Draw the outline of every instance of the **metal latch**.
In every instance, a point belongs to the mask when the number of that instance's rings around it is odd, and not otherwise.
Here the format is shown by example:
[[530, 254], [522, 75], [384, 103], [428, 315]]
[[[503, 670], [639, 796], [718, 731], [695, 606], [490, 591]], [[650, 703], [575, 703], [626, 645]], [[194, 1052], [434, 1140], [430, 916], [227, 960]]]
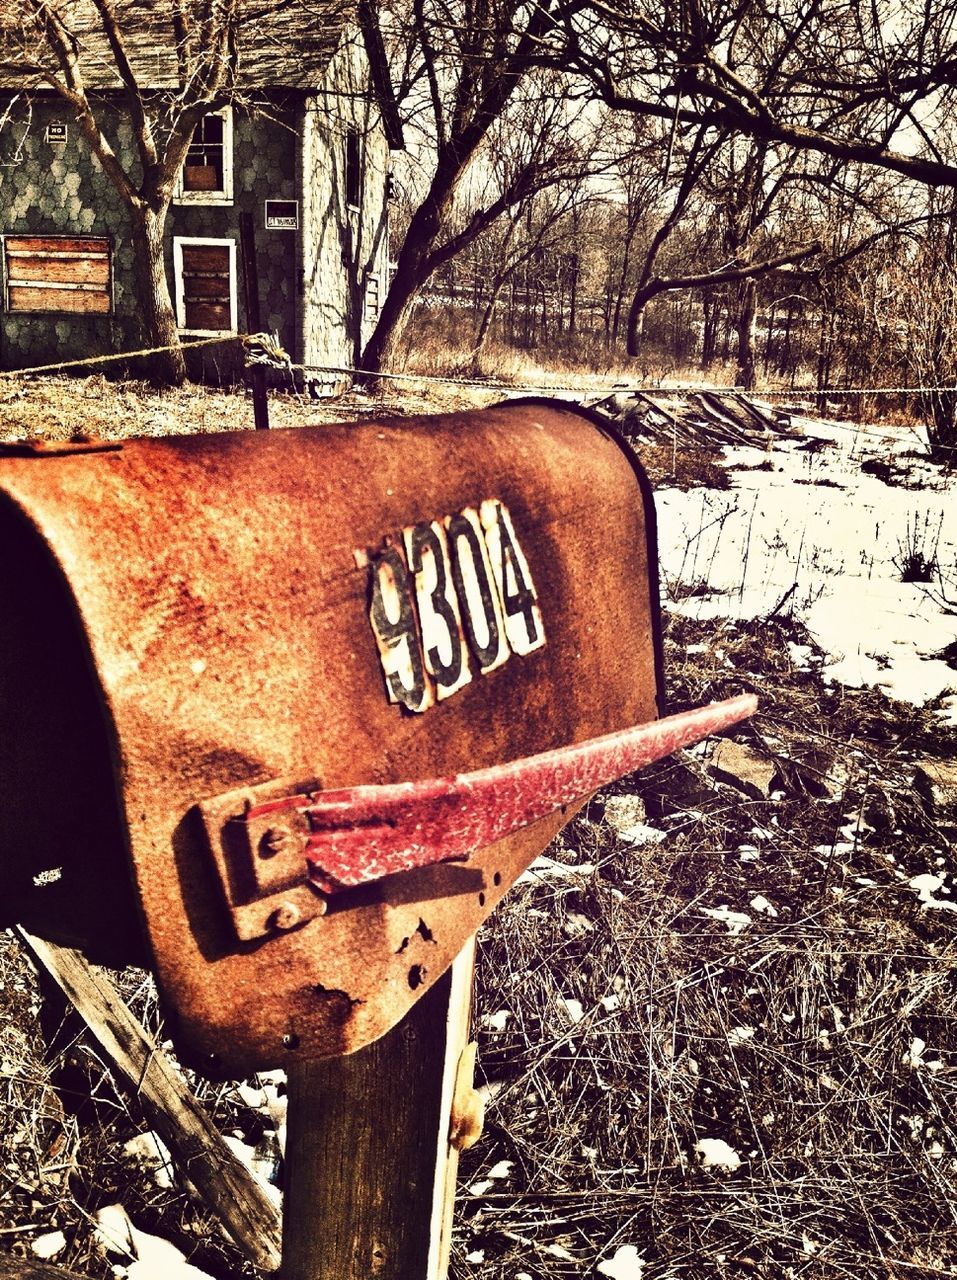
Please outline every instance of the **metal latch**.
[[296, 783], [281, 780], [235, 791], [202, 803], [199, 807], [239, 939], [248, 941], [293, 927], [324, 913], [332, 896], [389, 875], [442, 862], [466, 859], [470, 854], [632, 772], [752, 715], [758, 703], [754, 695], [744, 695], [576, 744], [460, 775], [394, 784], [366, 785], [323, 791], [317, 779]]
[[0, 443], [0, 457], [20, 457], [45, 458], [104, 452], [117, 452], [122, 450], [122, 442], [90, 438], [76, 438], [62, 441], [29, 440], [5, 442]]

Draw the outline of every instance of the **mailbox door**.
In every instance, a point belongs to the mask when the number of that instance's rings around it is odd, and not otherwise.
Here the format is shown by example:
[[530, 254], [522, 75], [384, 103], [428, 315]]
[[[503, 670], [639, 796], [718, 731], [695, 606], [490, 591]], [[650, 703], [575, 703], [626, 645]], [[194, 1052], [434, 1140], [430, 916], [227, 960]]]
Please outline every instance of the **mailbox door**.
[[[660, 675], [652, 504], [636, 462], [608, 430], [581, 412], [555, 403], [522, 401], [475, 413], [278, 431], [138, 440], [98, 452], [0, 459], [5, 561], [30, 567], [63, 631], [32, 617], [30, 598], [17, 600], [7, 630], [0, 707], [4, 733], [26, 715], [33, 692], [11, 675], [33, 631], [46, 633], [48, 699], [8, 800], [26, 812], [25, 795], [45, 797], [45, 816], [31, 828], [31, 841], [52, 844], [39, 860], [62, 866], [61, 897], [80, 884], [100, 907], [89, 915], [98, 934], [115, 921], [116, 949], [132, 948], [127, 920], [138, 913], [182, 1054], [213, 1075], [352, 1051], [384, 1033], [440, 975], [515, 878], [570, 818], [571, 805], [462, 859], [375, 877], [357, 885], [307, 883], [298, 845], [269, 824], [270, 804], [301, 792], [452, 776], [583, 741], [656, 718]], [[74, 851], [68, 814], [76, 798], [91, 797]], [[70, 699], [69, 734], [57, 745], [58, 705]], [[23, 909], [41, 930], [42, 887]], [[133, 895], [122, 897], [130, 865]]]

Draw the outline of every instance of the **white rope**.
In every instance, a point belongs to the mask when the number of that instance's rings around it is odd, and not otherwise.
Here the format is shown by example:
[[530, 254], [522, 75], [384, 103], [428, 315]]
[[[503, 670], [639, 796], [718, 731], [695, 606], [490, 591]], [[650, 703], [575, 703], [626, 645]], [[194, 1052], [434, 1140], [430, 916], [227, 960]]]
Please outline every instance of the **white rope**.
[[29, 375], [48, 373], [74, 368], [97, 365], [179, 350], [185, 352], [191, 349], [230, 342], [237, 339], [237, 335], [231, 334], [221, 337], [214, 337], [182, 343], [107, 354], [9, 370], [0, 370], [0, 378], [14, 378]]
[[616, 394], [635, 394], [672, 398], [690, 394], [747, 395], [759, 400], [774, 398], [830, 398], [842, 396], [895, 395], [957, 394], [957, 385], [799, 388], [750, 390], [737, 385], [717, 385], [682, 383], [667, 386], [613, 382], [598, 386], [562, 383], [515, 383], [488, 379], [408, 373], [372, 372], [348, 365], [292, 363], [281, 348], [275, 334], [231, 334], [180, 343], [105, 354], [1, 371], [0, 378], [12, 378], [133, 359], [179, 350], [187, 352], [191, 349], [237, 341], [245, 346], [251, 363], [273, 363], [278, 367], [305, 372], [322, 372], [374, 380], [406, 381], [511, 392], [566, 393], [589, 397]]

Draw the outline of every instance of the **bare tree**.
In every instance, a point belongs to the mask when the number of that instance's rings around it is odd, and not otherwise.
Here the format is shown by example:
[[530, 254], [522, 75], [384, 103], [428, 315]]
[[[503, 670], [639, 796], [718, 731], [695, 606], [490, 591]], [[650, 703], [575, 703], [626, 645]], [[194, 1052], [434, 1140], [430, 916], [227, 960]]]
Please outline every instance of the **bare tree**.
[[917, 403], [928, 420], [928, 435], [932, 456], [952, 467], [957, 459], [957, 199], [953, 192], [941, 193], [928, 193], [930, 217], [922, 236], [912, 241], [908, 249], [899, 251], [890, 273], [894, 308], [890, 315], [892, 346], [898, 349], [909, 381], [918, 383]]
[[941, 150], [940, 139], [947, 136], [957, 80], [957, 8], [951, 3], [900, 6], [891, 0], [875, 0], [870, 4], [824, 5], [818, 0], [761, 0], [757, 2], [682, 0], [568, 0], [559, 17], [564, 35], [561, 63], [589, 78], [596, 92], [609, 106], [680, 125], [706, 126], [851, 162], [875, 165], [928, 185], [957, 185], [957, 165]]
[[[375, 21], [392, 46], [393, 78], [407, 125], [406, 136], [417, 172], [409, 177], [412, 205], [393, 276], [375, 329], [362, 355], [362, 368], [373, 373], [390, 363], [421, 286], [437, 271], [509, 210], [537, 193], [606, 168], [609, 160], [587, 137], [594, 134], [582, 101], [576, 101], [561, 70], [536, 70], [555, 30], [554, 0], [528, 6], [525, 0], [399, 0], [391, 10], [372, 11], [371, 0], [365, 6], [365, 22]], [[488, 145], [491, 130], [500, 124], [518, 135], [527, 122], [530, 104], [549, 104], [519, 162], [493, 180]], [[464, 194], [469, 216], [455, 221]]]

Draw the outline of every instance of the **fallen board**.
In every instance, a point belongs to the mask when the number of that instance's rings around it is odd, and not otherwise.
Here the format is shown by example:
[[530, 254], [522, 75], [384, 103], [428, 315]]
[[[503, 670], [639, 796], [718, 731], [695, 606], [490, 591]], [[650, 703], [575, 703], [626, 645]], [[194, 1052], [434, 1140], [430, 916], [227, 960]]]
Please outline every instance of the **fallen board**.
[[249, 1259], [264, 1270], [275, 1270], [280, 1263], [280, 1216], [247, 1168], [231, 1150], [171, 1059], [141, 1026], [105, 975], [93, 969], [80, 951], [36, 938], [19, 928], [16, 934], [36, 965], [49, 975], [81, 1016], [100, 1049], [133, 1090], [149, 1122], [167, 1146], [176, 1165], [202, 1197]]

